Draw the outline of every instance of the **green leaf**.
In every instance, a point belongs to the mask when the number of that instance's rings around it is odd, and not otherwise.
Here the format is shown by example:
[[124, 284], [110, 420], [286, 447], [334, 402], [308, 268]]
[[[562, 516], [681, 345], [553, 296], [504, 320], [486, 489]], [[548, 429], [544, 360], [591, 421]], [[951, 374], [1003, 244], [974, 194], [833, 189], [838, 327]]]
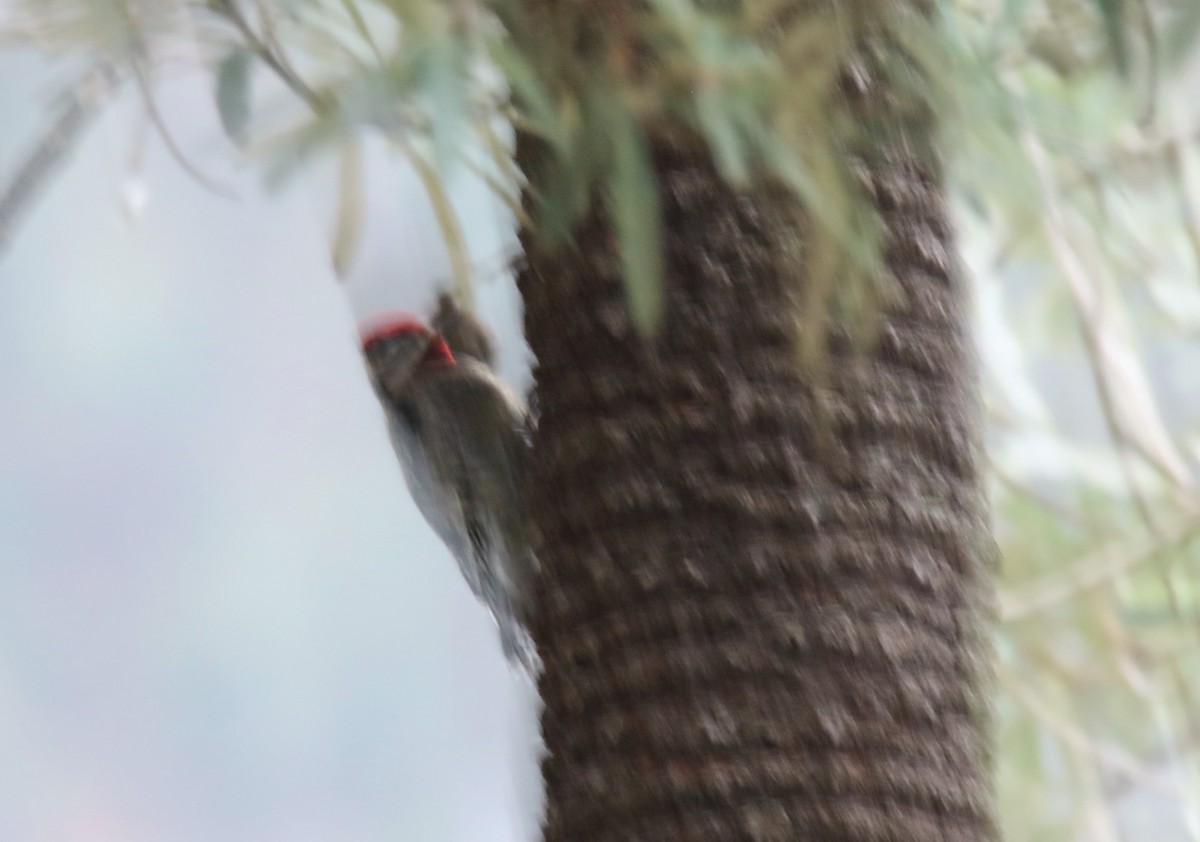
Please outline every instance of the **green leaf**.
[[349, 141], [343, 146], [339, 170], [338, 205], [334, 232], [331, 245], [331, 253], [334, 270], [339, 279], [345, 279], [361, 238], [362, 223], [365, 200], [364, 167], [361, 144], [355, 141]]
[[278, 141], [269, 152], [270, 159], [263, 174], [264, 185], [268, 192], [274, 192], [283, 188], [294, 175], [340, 136], [342, 126], [331, 117], [321, 116], [300, 127]]
[[1128, 45], [1126, 39], [1124, 22], [1125, 18], [1124, 9], [1124, 0], [1093, 0], [1102, 19], [1111, 53], [1116, 67], [1120, 75], [1126, 76], [1128, 72]]
[[425, 189], [445, 244], [453, 276], [455, 299], [468, 304], [474, 300], [469, 253], [466, 240], [450, 198], [436, 168], [408, 143], [400, 137], [394, 141], [410, 163]]
[[217, 73], [216, 95], [218, 111], [223, 128], [232, 141], [240, 146], [244, 143], [251, 110], [251, 70], [254, 56], [251, 51], [245, 48], [237, 48], [220, 63]]
[[699, 122], [720, 169], [725, 178], [737, 186], [746, 186], [751, 176], [747, 152], [729, 102], [723, 102], [716, 92], [700, 91], [695, 100]]
[[352, 22], [355, 29], [370, 49], [380, 64], [384, 64], [384, 58], [375, 40], [372, 36], [369, 26], [355, 0], [342, 0], [342, 5]]
[[1163, 37], [1165, 58], [1169, 67], [1175, 69], [1183, 65], [1196, 49], [1200, 40], [1200, 2], [1184, 2], [1170, 17]]
[[561, 149], [568, 141], [559, 125], [558, 115], [551, 97], [524, 56], [503, 40], [497, 40], [488, 44], [489, 54], [503, 74], [517, 102], [521, 106], [530, 125], [542, 137], [554, 143]]
[[607, 175], [612, 152], [609, 134], [611, 108], [593, 101], [578, 102], [570, 97], [560, 102], [559, 125], [563, 142], [557, 146], [551, 140], [544, 164], [535, 172], [528, 188], [537, 202], [536, 226], [543, 244], [552, 249], [560, 247], [571, 241], [576, 224], [588, 210], [595, 184], [602, 175]]
[[563, 157], [549, 160], [545, 176], [529, 188], [537, 199], [537, 211], [535, 223], [539, 236], [548, 248], [555, 249], [571, 241], [574, 224], [578, 221], [581, 199], [589, 194], [591, 186], [587, 179], [587, 173], [576, 161]]
[[446, 172], [457, 153], [461, 140], [463, 127], [468, 125], [469, 110], [464, 47], [456, 38], [447, 36], [439, 39], [426, 51], [419, 79], [421, 90], [429, 113], [434, 153], [434, 164], [440, 172]]
[[612, 193], [612, 208], [622, 266], [622, 276], [631, 318], [636, 329], [644, 336], [654, 336], [661, 324], [664, 308], [664, 298], [661, 243], [661, 215], [656, 176], [639, 129], [630, 114], [620, 111], [615, 114], [614, 150], [615, 178]]

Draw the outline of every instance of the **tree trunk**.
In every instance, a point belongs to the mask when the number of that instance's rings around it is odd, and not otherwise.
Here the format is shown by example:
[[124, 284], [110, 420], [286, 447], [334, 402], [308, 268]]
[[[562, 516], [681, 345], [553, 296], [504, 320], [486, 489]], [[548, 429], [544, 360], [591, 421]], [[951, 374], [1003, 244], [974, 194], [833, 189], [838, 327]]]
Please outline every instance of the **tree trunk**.
[[[654, 148], [664, 213], [667, 314], [662, 334], [652, 341], [638, 340], [626, 313], [612, 228], [598, 211], [577, 230], [576, 246], [551, 255], [526, 236], [527, 267], [520, 278], [535, 366], [536, 434], [530, 505], [543, 566], [536, 636], [542, 656], [548, 842], [757, 840], [982, 840], [995, 838], [981, 680], [987, 652], [982, 631], [989, 594], [975, 373], [962, 283], [952, 253], [940, 173], [909, 126], [877, 147], [864, 176], [885, 225], [884, 262], [904, 296], [888, 311], [877, 346], [863, 353], [832, 333], [827, 388], [806, 382], [795, 349], [795, 311], [806, 273], [797, 264], [793, 200], [771, 189], [738, 192], [723, 184], [702, 148]], [[517, 156], [528, 169], [536, 165], [528, 141]]]

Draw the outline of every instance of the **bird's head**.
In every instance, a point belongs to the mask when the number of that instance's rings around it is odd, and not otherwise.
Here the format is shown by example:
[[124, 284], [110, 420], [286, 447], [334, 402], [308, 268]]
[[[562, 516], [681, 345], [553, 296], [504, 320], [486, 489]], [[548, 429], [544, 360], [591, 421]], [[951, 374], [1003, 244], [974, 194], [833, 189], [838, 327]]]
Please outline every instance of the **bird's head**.
[[442, 337], [410, 314], [402, 312], [390, 312], [372, 319], [361, 326], [361, 333], [363, 353], [373, 377], [379, 386], [389, 393], [399, 393], [422, 365], [454, 364], [454, 358]]

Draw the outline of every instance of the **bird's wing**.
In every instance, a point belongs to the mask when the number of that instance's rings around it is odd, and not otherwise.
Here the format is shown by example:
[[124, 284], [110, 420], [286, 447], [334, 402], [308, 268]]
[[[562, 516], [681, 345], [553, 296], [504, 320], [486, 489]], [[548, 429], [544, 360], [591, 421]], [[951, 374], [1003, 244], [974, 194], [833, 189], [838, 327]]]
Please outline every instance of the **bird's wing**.
[[463, 575], [475, 596], [483, 597], [478, 568], [467, 562], [487, 550], [483, 544], [485, 530], [467, 523], [460, 489], [447, 487], [436, 480], [431, 458], [437, 458], [425, 449], [423, 433], [428, 421], [412, 408], [402, 405], [394, 409], [389, 427], [395, 450], [401, 462], [405, 479], [418, 509], [458, 562]]
[[459, 365], [435, 368], [415, 392], [422, 397], [416, 401], [421, 416], [436, 429], [455, 430], [454, 435], [426, 437], [431, 459], [445, 460], [444, 464], [456, 466], [453, 474], [461, 479], [457, 491], [463, 510], [476, 512], [486, 539], [484, 549], [489, 556], [481, 561], [497, 575], [509, 597], [527, 593], [533, 564], [528, 542], [524, 503], [529, 444], [524, 410], [519, 400], [484, 365], [465, 359]]

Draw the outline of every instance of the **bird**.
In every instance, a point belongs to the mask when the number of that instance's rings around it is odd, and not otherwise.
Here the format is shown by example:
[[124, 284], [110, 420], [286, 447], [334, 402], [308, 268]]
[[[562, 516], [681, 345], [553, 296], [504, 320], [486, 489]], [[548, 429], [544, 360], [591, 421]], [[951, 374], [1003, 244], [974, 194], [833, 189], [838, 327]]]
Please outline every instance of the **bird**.
[[533, 585], [539, 566], [531, 545], [524, 495], [530, 440], [529, 417], [520, 399], [505, 386], [486, 363], [468, 356], [455, 356], [443, 336], [407, 312], [391, 312], [375, 318], [360, 328], [362, 350], [373, 386], [385, 414], [392, 445], [417, 508], [455, 558], [464, 580], [494, 618], [505, 657], [528, 674], [535, 675], [542, 667], [529, 631]]

